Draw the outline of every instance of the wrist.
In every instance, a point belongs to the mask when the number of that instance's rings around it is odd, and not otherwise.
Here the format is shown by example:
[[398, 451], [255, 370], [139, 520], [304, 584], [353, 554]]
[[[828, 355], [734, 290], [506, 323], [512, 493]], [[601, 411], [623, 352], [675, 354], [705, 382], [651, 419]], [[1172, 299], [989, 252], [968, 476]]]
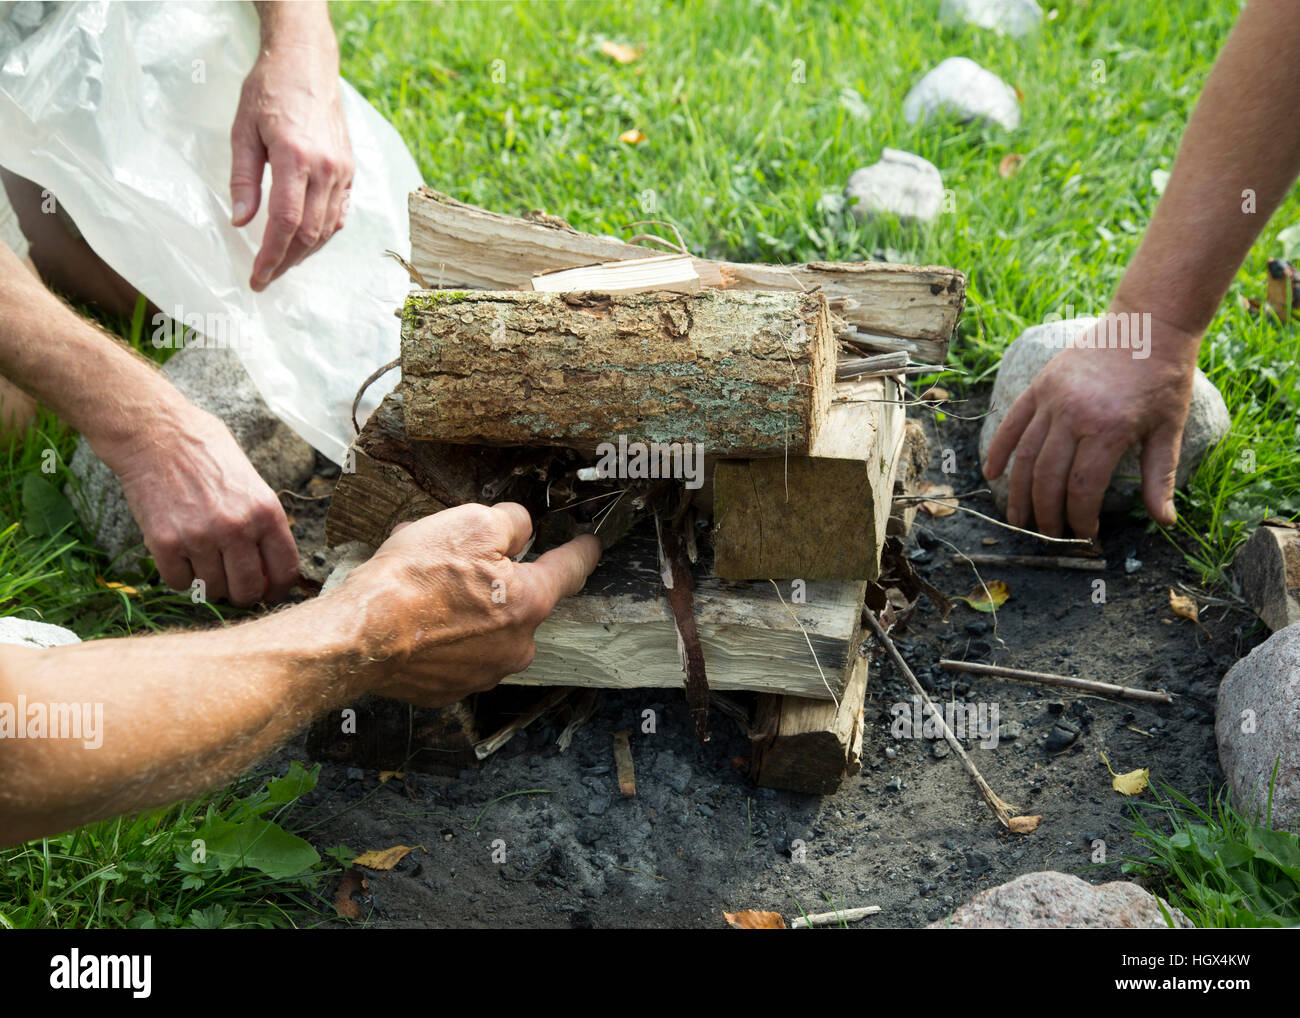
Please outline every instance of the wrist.
[[325, 3], [305, 2], [285, 3], [256, 3], [261, 23], [261, 56], [274, 55], [282, 52], [308, 50], [315, 54], [327, 55], [337, 66], [338, 58], [337, 41]]
[[1114, 315], [1128, 315], [1132, 327], [1139, 328], [1147, 347], [1149, 357], [1160, 362], [1195, 365], [1206, 324], [1198, 324], [1195, 317], [1167, 307], [1164, 301], [1148, 298], [1122, 283], [1108, 307], [1108, 313]]

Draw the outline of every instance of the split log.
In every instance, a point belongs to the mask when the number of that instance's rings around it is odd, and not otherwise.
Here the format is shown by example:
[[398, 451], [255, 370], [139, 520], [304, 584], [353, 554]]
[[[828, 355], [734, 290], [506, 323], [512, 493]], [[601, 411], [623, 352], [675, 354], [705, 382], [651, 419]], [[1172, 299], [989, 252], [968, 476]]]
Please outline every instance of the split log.
[[1233, 570], [1245, 600], [1271, 631], [1276, 631], [1300, 620], [1300, 531], [1283, 526], [1261, 525], [1240, 549], [1235, 560]]
[[891, 377], [838, 382], [830, 413], [808, 456], [718, 461], [714, 471], [714, 530], [715, 570], [727, 579], [801, 578], [806, 579], [869, 580], [877, 579], [904, 429], [904, 410], [897, 381]]
[[[807, 581], [802, 590], [803, 603], [794, 600], [788, 585], [779, 589], [769, 582], [731, 583], [719, 579], [711, 569], [705, 546], [695, 569], [695, 614], [710, 690], [788, 693], [826, 702], [843, 697], [861, 638], [861, 607], [865, 594], [864, 582]], [[535, 633], [536, 655], [527, 672], [503, 680], [508, 684], [608, 688], [684, 688], [684, 677], [674, 621], [664, 596], [653, 524], [641, 527], [607, 552], [581, 593], [561, 601]]]
[[[836, 326], [840, 335], [870, 349], [902, 349], [921, 361], [943, 363], [964, 304], [965, 277], [954, 269], [878, 263], [812, 263], [790, 267], [694, 260], [696, 272], [705, 288], [772, 291], [787, 290], [819, 290], [826, 295], [831, 311], [842, 321]], [[609, 237], [598, 237], [576, 231], [560, 218], [535, 212], [525, 219], [502, 215], [456, 201], [427, 187], [410, 193], [411, 262], [427, 288], [464, 287], [493, 290], [528, 289], [535, 274], [602, 261], [645, 257], [646, 249]]]
[[909, 534], [920, 504], [912, 497], [919, 493], [919, 487], [929, 461], [928, 441], [923, 427], [919, 421], [908, 419], [905, 423], [903, 441], [894, 483], [893, 502], [887, 528], [887, 535], [903, 538]]
[[423, 291], [407, 296], [402, 329], [402, 393], [408, 438], [488, 445], [553, 445], [589, 450], [620, 439], [649, 444], [697, 443], [712, 455], [756, 456], [807, 452], [825, 420], [833, 390], [836, 353], [824, 296], [799, 293], [652, 292], [622, 295], [505, 292]]
[[849, 680], [838, 704], [795, 696], [763, 696], [759, 698], [754, 723], [755, 742], [752, 768], [759, 785], [821, 795], [834, 794], [844, 778], [858, 773], [861, 767], [862, 717], [868, 678], [868, 663], [865, 657], [855, 656]]

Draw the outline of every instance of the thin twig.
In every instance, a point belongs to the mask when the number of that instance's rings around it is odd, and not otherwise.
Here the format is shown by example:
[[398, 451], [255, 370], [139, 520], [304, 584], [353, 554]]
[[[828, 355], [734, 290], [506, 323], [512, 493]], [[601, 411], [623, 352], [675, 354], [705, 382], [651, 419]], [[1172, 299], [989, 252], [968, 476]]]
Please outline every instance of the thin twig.
[[1007, 803], [994, 793], [948, 725], [942, 714], [935, 706], [870, 608], [864, 608], [863, 613], [877, 639], [887, 652], [897, 669], [904, 677], [940, 725], [945, 739], [951, 748], [957, 755], [976, 784], [982, 796], [1003, 826], [1010, 830], [1014, 807]]
[[939, 666], [945, 670], [1029, 681], [1050, 685], [1082, 689], [1121, 698], [1170, 704], [1174, 701], [1172, 695], [1165, 691], [1154, 691], [1058, 674], [1018, 669], [1002, 666], [946, 659], [940, 659]]
[[835, 924], [852, 922], [881, 911], [881, 906], [864, 906], [823, 913], [818, 913], [803, 915], [792, 920], [790, 929], [810, 928]]

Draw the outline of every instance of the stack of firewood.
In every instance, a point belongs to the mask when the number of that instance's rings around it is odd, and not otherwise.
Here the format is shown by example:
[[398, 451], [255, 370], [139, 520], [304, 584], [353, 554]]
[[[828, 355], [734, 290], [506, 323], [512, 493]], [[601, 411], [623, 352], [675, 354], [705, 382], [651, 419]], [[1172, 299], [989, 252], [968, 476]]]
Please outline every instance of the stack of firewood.
[[[892, 506], [905, 434], [906, 375], [942, 363], [964, 301], [964, 278], [952, 269], [867, 263], [779, 266], [720, 263], [583, 234], [553, 217], [496, 215], [424, 189], [410, 195], [413, 290], [402, 311], [401, 382], [363, 426], [332, 500], [326, 527], [329, 542], [377, 547], [396, 524], [465, 502], [520, 501], [537, 520], [535, 553], [585, 530], [598, 534], [606, 551], [583, 593], [562, 603], [538, 631], [535, 663], [506, 687], [684, 687], [699, 736], [706, 739], [710, 704], [747, 725], [754, 740], [753, 771], [759, 783], [826, 793], [857, 768], [867, 663], [860, 653], [864, 589], [878, 574]], [[361, 706], [365, 739], [338, 735], [334, 721], [316, 727], [311, 740], [319, 753], [387, 767], [469, 763], [504, 741], [486, 727], [493, 707], [482, 698], [444, 711], [411, 711], [373, 700]], [[568, 698], [571, 723], [590, 713], [592, 697], [585, 692]], [[514, 727], [534, 711], [504, 709]], [[548, 711], [566, 699], [546, 694]]]

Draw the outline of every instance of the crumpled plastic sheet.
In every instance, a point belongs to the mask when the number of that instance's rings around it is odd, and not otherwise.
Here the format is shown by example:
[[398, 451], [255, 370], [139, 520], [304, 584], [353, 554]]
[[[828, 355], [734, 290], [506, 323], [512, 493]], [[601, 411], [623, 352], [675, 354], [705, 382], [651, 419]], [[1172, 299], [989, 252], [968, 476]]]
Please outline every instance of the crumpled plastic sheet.
[[[394, 314], [410, 285], [406, 271], [384, 251], [409, 252], [407, 194], [421, 183], [418, 169], [397, 132], [345, 81], [341, 87], [356, 169], [346, 226], [315, 254], [257, 294], [247, 284], [265, 226], [272, 177], [267, 167], [261, 206], [253, 223], [238, 229], [230, 225], [230, 132], [244, 79], [259, 51], [259, 24], [251, 3], [121, 3], [102, 1], [45, 5], [42, 22], [0, 38], [0, 165], [39, 184], [56, 196], [94, 251], [165, 313], [204, 332], [203, 345], [232, 345], [272, 411], [314, 447], [341, 465], [352, 437], [351, 406], [359, 386], [376, 368], [398, 357], [400, 322]], [[173, 340], [172, 331], [147, 322], [145, 340], [161, 346]], [[360, 419], [377, 405], [383, 389], [374, 387], [361, 406]]]

